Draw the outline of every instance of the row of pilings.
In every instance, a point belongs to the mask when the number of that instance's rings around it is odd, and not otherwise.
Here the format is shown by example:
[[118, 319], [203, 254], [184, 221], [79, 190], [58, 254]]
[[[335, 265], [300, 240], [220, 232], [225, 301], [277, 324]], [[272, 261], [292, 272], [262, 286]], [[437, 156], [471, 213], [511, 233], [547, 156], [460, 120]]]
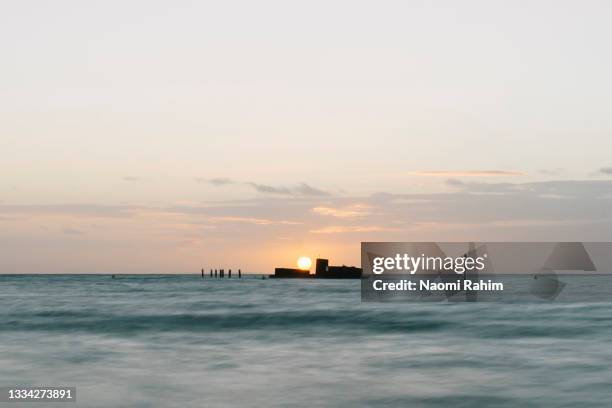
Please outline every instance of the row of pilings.
[[[210, 269], [209, 277], [212, 278], [224, 278], [225, 276], [225, 269]], [[232, 278], [232, 271], [233, 270], [229, 269], [227, 274], [227, 278]], [[203, 268], [201, 271], [201, 277], [204, 278], [205, 276], [205, 272]], [[242, 277], [241, 269], [238, 269], [238, 278]]]

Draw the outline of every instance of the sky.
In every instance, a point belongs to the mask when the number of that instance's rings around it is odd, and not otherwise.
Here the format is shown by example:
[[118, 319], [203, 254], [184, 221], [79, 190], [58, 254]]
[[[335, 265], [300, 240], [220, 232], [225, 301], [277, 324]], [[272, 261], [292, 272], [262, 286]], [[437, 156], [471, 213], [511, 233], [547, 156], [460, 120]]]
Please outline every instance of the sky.
[[271, 272], [275, 266], [293, 266], [300, 255], [329, 257], [332, 264], [359, 264], [360, 241], [612, 240], [612, 54], [609, 50], [611, 3], [606, 1], [222, 1], [57, 1], [4, 2], [0, 7], [0, 217], [0, 273], [191, 273], [203, 268], [240, 268], [249, 272]]

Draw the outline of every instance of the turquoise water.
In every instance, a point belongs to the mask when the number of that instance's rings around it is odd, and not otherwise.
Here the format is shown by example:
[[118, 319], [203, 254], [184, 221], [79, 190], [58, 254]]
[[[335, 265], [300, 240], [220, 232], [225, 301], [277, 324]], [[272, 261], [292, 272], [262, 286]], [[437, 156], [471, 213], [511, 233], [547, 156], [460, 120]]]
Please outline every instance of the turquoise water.
[[390, 304], [360, 303], [360, 281], [228, 279], [203, 279], [193, 276], [122, 276], [113, 280], [106, 276], [0, 276], [0, 386], [52, 385], [77, 387], [78, 403], [64, 406], [95, 407], [358, 407], [362, 406], [385, 407], [609, 407], [612, 403], [612, 303], [534, 304], [472, 303], [468, 304], [410, 303]]

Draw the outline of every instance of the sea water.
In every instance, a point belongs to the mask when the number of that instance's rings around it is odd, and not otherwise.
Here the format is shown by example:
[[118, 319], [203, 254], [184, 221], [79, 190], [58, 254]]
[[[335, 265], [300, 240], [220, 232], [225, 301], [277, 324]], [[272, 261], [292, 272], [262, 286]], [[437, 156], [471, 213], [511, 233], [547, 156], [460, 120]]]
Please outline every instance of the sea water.
[[[26, 276], [0, 275], [0, 386], [77, 386], [78, 403], [47, 405], [89, 407], [389, 407], [609, 407], [612, 400], [612, 303], [567, 303], [510, 304], [496, 303], [360, 303], [360, 281], [344, 280], [277, 280], [248, 276], [241, 279], [214, 279], [195, 276], [52, 276]], [[43, 406], [39, 404], [13, 404], [17, 406]]]

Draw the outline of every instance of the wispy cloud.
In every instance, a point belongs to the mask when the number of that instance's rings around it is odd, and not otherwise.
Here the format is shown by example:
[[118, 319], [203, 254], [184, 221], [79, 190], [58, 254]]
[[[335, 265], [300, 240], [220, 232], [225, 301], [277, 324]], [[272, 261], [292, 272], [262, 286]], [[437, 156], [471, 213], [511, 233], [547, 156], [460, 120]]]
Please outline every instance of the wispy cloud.
[[355, 233], [374, 232], [393, 231], [394, 229], [377, 226], [327, 226], [311, 230], [310, 232], [316, 234], [332, 234]]
[[276, 220], [260, 218], [247, 217], [227, 216], [221, 217], [214, 217], [210, 218], [210, 221], [215, 222], [245, 223], [249, 224], [260, 225], [298, 225], [302, 224], [301, 222], [282, 220]]
[[607, 175], [612, 175], [612, 167], [604, 167], [599, 169], [599, 173]]
[[123, 179], [124, 181], [131, 182], [135, 182], [143, 180], [140, 178], [142, 177], [132, 176], [124, 176]]
[[71, 228], [63, 228], [62, 231], [64, 234], [73, 235], [80, 235], [85, 234], [85, 232], [77, 229]]
[[538, 173], [543, 175], [552, 176], [558, 176], [562, 174], [565, 170], [562, 168], [556, 168], [552, 169], [542, 169], [538, 170]]
[[350, 206], [337, 208], [326, 206], [321, 206], [315, 207], [311, 210], [314, 212], [321, 215], [330, 216], [340, 218], [345, 218], [362, 217], [370, 215], [370, 206], [361, 204], [356, 204]]
[[20, 205], [0, 205], [0, 212], [4, 212], [8, 214], [33, 215], [67, 215], [75, 217], [102, 217], [119, 218], [132, 217], [141, 207], [136, 206], [118, 205], [74, 204], [29, 205], [28, 204]]
[[254, 188], [257, 192], [265, 194], [286, 195], [297, 196], [314, 197], [329, 196], [330, 193], [317, 188], [311, 186], [306, 183], [299, 183], [296, 187], [273, 186], [255, 183], [256, 182], [248, 182], [247, 184]]
[[229, 178], [225, 177], [208, 178], [200, 177], [194, 177], [194, 180], [198, 183], [203, 184], [207, 183], [217, 187], [222, 186], [233, 184], [236, 184], [236, 182]]
[[0, 215], [0, 222], [5, 221], [12, 221], [19, 220], [19, 217], [13, 216], [4, 216]]
[[526, 173], [515, 171], [491, 170], [476, 170], [454, 171], [441, 171], [435, 170], [433, 171], [418, 171], [413, 174], [420, 176], [445, 177], [494, 177], [519, 176], [525, 176]]
[[291, 192], [288, 188], [284, 187], [276, 187], [268, 185], [260, 184], [252, 182], [248, 182], [247, 184], [254, 188], [256, 191], [261, 193], [268, 194], [290, 195], [292, 193]]
[[557, 181], [549, 181], [525, 183], [495, 183], [473, 182], [456, 184], [463, 192], [480, 193], [485, 193], [511, 195], [526, 195], [544, 198], [551, 198], [572, 197], [588, 199], [599, 198], [608, 198], [612, 192], [612, 183], [606, 180], [561, 180]]
[[300, 183], [298, 186], [293, 189], [294, 193], [295, 193], [302, 196], [328, 196], [331, 194], [323, 190], [315, 188], [305, 183]]
[[219, 177], [221, 178], [213, 178], [207, 181], [211, 184], [215, 186], [223, 186], [227, 185], [234, 184], [234, 181], [229, 178]]
[[465, 183], [460, 180], [452, 178], [448, 179], [445, 182], [446, 185], [454, 187], [463, 186]]
[[[303, 196], [262, 195], [248, 199], [145, 206], [108, 206], [77, 204], [37, 205], [16, 205], [0, 204], [0, 259], [15, 259], [14, 251], [23, 254], [11, 268], [23, 272], [36, 271], [37, 265], [43, 262], [53, 271], [80, 270], [94, 263], [101, 271], [125, 269], [126, 265], [136, 271], [175, 272], [178, 267], [187, 270], [205, 260], [237, 259], [264, 268], [272, 268], [283, 254], [308, 246], [334, 257], [344, 252], [358, 263], [359, 242], [366, 240], [396, 241], [409, 240], [499, 240], [577, 240], [608, 241], [612, 236], [612, 178], [600, 180], [569, 180], [523, 183], [487, 183], [477, 179], [464, 181], [451, 191], [443, 193], [380, 193], [364, 196], [333, 196], [322, 198]], [[97, 254], [86, 254], [76, 260], [81, 246], [93, 243], [102, 249]], [[58, 259], [75, 259], [73, 264], [60, 263]], [[32, 253], [36, 254], [36, 264], [30, 262]], [[291, 237], [288, 241], [280, 241], [277, 237]]]
[[299, 183], [293, 187], [281, 186], [276, 186], [249, 181], [243, 182], [236, 181], [229, 178], [221, 177], [209, 179], [198, 177], [194, 179], [200, 183], [208, 183], [217, 187], [240, 184], [246, 185], [252, 188], [259, 193], [273, 195], [295, 196], [312, 197], [320, 197], [329, 196], [330, 193], [321, 189], [312, 186], [304, 182]]

